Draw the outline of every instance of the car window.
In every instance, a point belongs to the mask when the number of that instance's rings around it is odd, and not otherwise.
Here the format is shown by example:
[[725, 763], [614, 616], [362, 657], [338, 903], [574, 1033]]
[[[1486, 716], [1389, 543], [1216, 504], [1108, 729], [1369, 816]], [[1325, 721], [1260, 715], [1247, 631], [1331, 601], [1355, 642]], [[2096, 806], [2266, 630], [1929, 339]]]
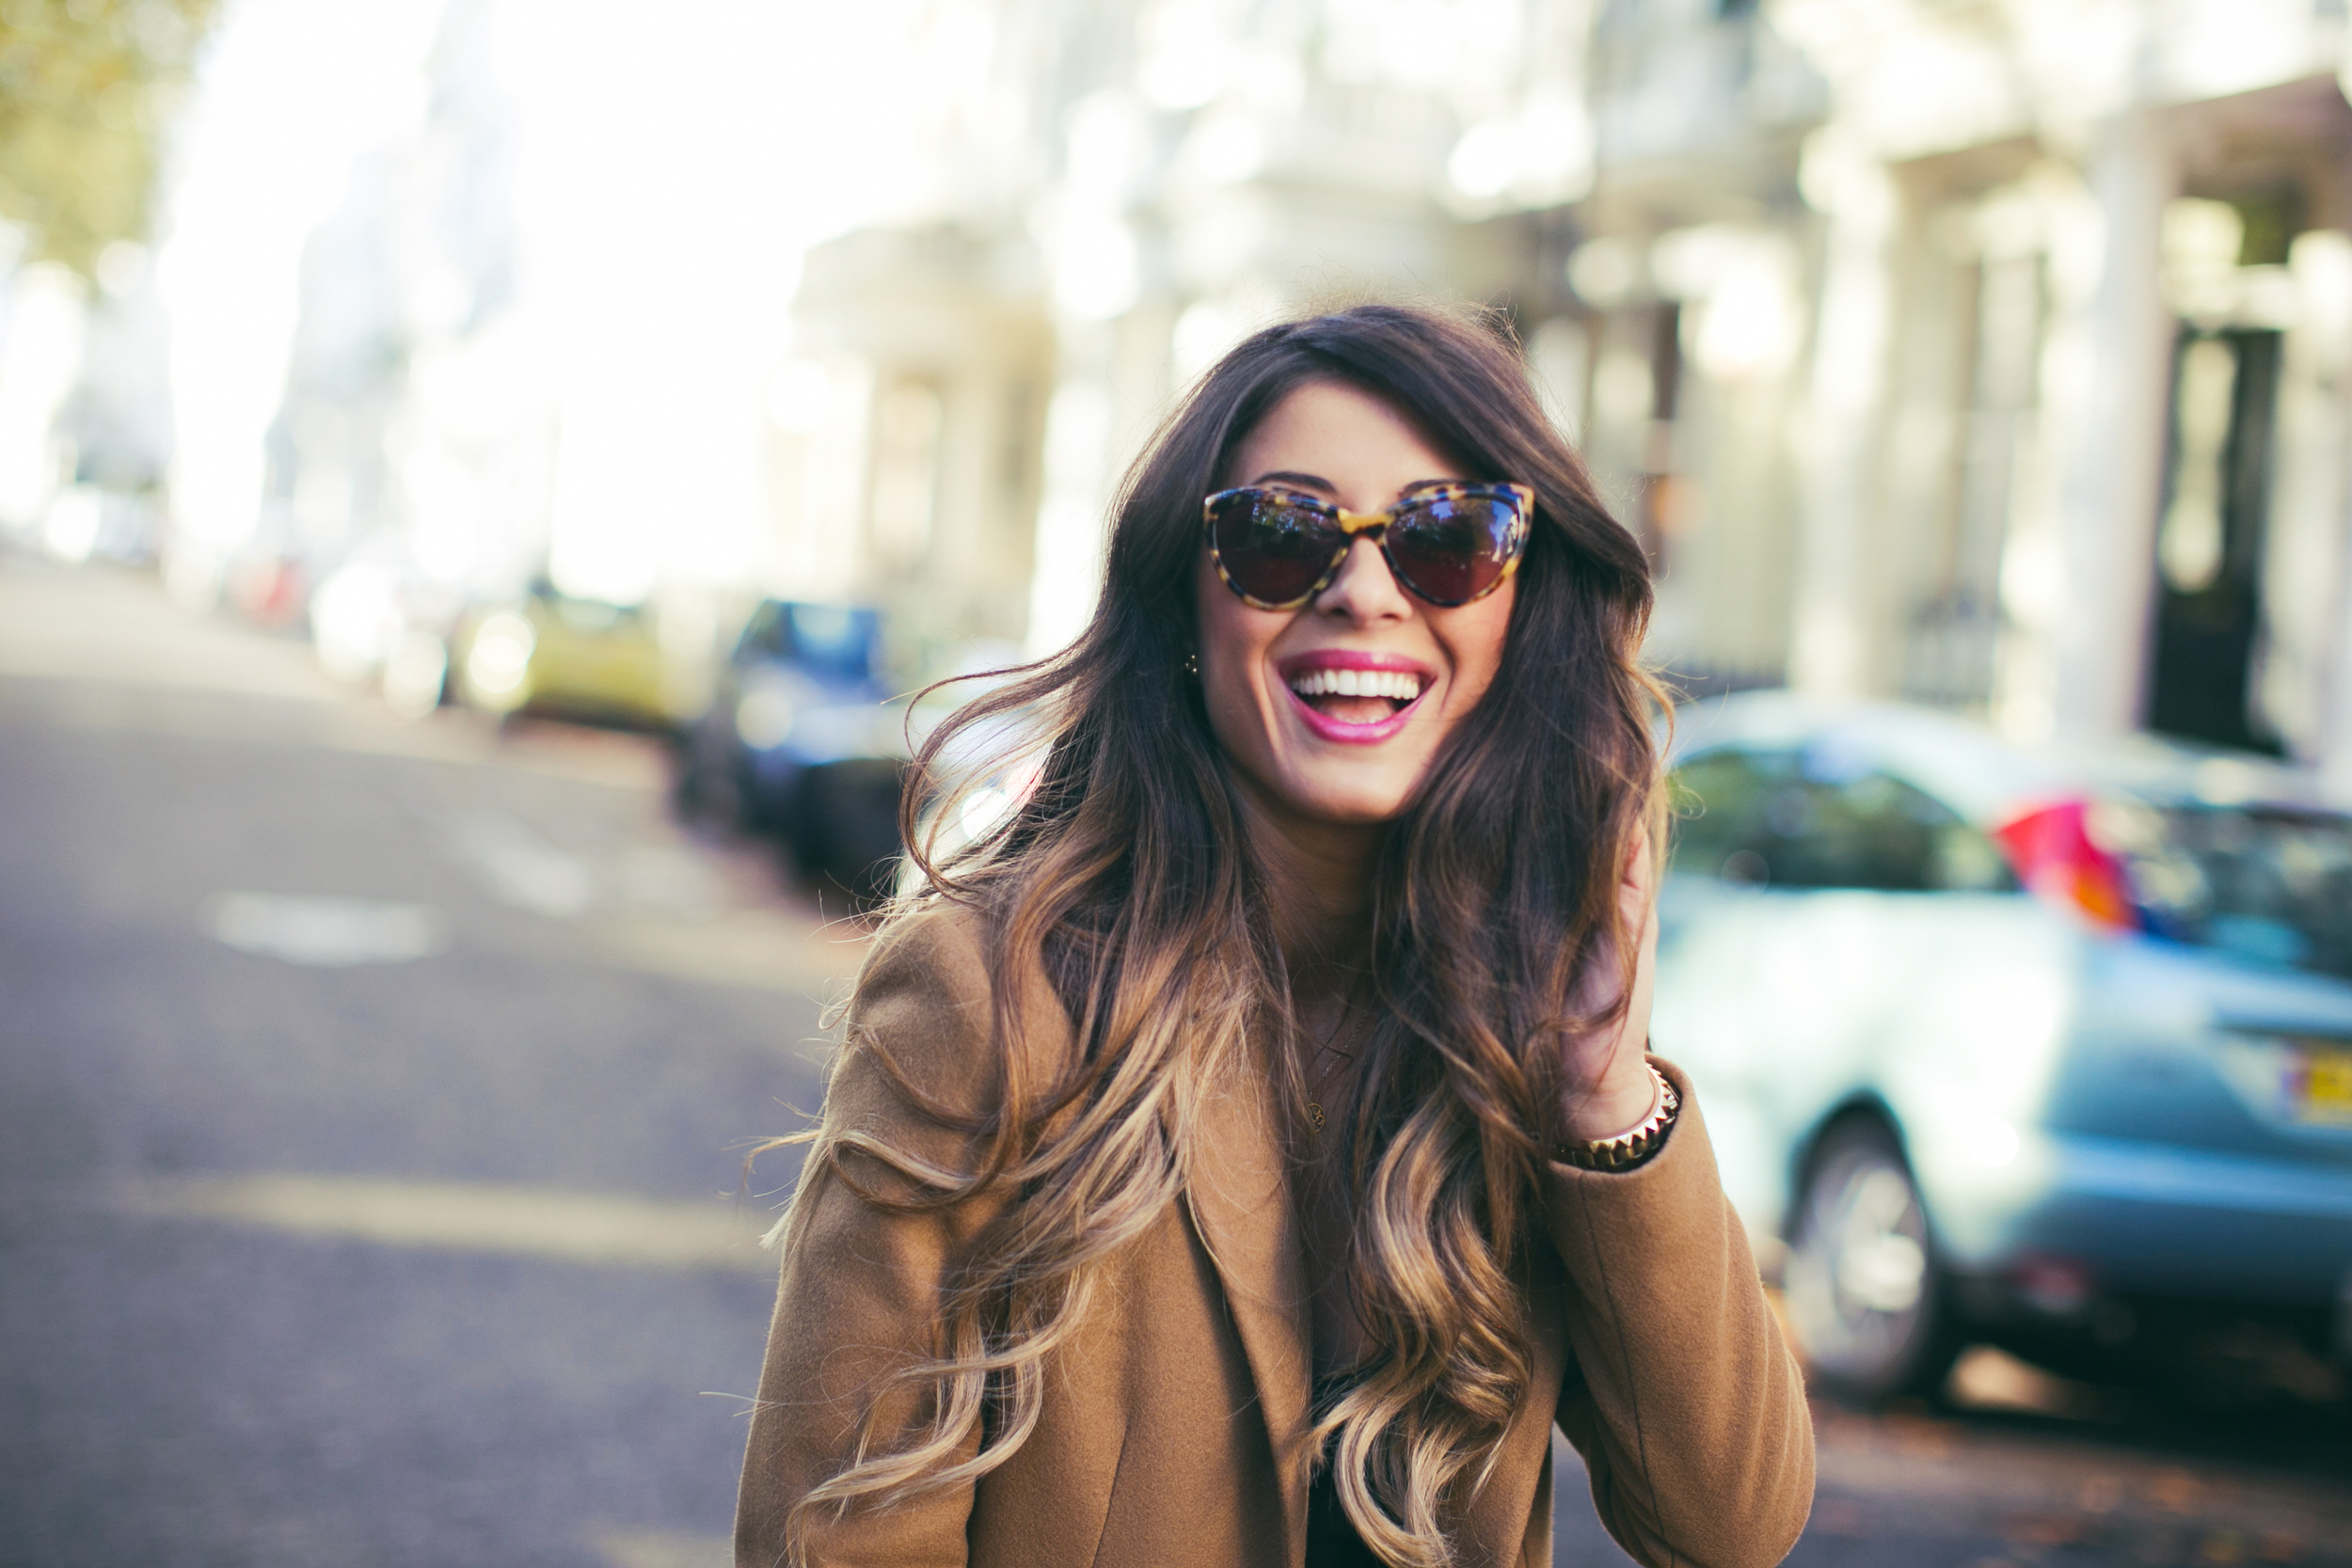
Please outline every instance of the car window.
[[590, 638], [636, 634], [643, 629], [644, 616], [642, 607], [549, 593], [542, 599], [561, 627], [578, 635]]
[[880, 620], [872, 610], [770, 600], [759, 605], [748, 621], [738, 646], [737, 659], [789, 661], [819, 675], [852, 681], [869, 680], [873, 675]]
[[2095, 843], [2122, 863], [2133, 900], [2157, 935], [2279, 966], [2352, 977], [2352, 819], [2333, 813], [2269, 807], [2149, 804], [2118, 799], [2092, 806], [2085, 824]]
[[1848, 767], [1838, 756], [1821, 752], [1725, 749], [1696, 757], [1676, 771], [1672, 782], [1677, 818], [1672, 866], [1677, 872], [1753, 884], [1794, 888], [1853, 888], [1887, 891], [2012, 891], [2018, 886], [2006, 858], [1994, 842], [1917, 787], [1876, 770]]
[[755, 610], [744, 629], [739, 646], [739, 657], [776, 657], [787, 652], [783, 607], [773, 601], [764, 601]]
[[862, 679], [869, 677], [878, 623], [873, 611], [820, 605], [796, 604], [788, 607], [792, 647], [801, 660], [808, 665], [846, 678]]

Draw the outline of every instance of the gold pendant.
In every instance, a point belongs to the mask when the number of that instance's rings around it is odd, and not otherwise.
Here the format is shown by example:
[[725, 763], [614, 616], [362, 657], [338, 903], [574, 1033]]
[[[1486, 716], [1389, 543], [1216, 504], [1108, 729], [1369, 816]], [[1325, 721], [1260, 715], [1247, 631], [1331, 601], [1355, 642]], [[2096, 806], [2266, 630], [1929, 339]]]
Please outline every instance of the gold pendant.
[[1307, 1105], [1310, 1121], [1314, 1130], [1321, 1131], [1325, 1124], [1325, 1110], [1319, 1103], [1311, 1101]]

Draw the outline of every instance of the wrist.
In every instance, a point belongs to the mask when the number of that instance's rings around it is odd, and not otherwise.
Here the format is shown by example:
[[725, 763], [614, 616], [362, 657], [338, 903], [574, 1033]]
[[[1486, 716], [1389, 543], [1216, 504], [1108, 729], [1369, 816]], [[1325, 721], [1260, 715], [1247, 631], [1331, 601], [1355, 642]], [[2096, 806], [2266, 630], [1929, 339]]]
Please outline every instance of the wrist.
[[1572, 1139], [1556, 1147], [1551, 1157], [1560, 1163], [1590, 1171], [1627, 1171], [1645, 1164], [1662, 1148], [1678, 1115], [1680, 1104], [1677, 1092], [1663, 1073], [1644, 1064], [1653, 1084], [1652, 1111], [1634, 1126], [1616, 1134], [1586, 1139]]
[[1641, 1055], [1613, 1065], [1610, 1074], [1566, 1106], [1563, 1129], [1569, 1139], [1581, 1142], [1601, 1141], [1620, 1136], [1639, 1127], [1659, 1110], [1661, 1082]]

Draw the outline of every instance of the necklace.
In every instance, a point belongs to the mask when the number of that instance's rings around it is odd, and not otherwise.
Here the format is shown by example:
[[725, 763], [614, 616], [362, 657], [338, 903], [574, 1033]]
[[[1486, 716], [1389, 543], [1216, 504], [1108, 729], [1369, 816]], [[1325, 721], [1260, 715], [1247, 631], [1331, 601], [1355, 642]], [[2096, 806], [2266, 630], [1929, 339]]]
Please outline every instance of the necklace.
[[[1336, 1042], [1348, 1021], [1349, 1009], [1346, 998], [1342, 997], [1339, 1014], [1332, 1027], [1311, 1056], [1308, 1067], [1311, 1075], [1327, 1053], [1333, 1051]], [[1327, 1118], [1325, 1108], [1318, 1101], [1308, 1099], [1305, 1107], [1311, 1128], [1318, 1133], [1325, 1128]], [[1343, 1061], [1353, 1061], [1352, 1053], [1337, 1053]]]

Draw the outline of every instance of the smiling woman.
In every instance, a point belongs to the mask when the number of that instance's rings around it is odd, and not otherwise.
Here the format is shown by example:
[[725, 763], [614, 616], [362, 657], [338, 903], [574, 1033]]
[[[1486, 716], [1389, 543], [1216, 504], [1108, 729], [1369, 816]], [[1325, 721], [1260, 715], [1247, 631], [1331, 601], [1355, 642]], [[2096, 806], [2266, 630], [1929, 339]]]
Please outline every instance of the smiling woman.
[[1513, 348], [1477, 320], [1366, 306], [1261, 331], [1208, 372], [1159, 434], [1122, 493], [1101, 603], [1077, 644], [967, 706], [929, 737], [908, 811], [960, 821], [999, 768], [942, 767], [1016, 721], [1043, 765], [1025, 800], [951, 855], [916, 852], [928, 883], [891, 918], [858, 981], [823, 1120], [785, 1222], [780, 1298], [743, 1477], [737, 1548], [740, 1563], [1490, 1565], [1549, 1562], [1553, 1427], [1583, 1451], [1607, 1527], [1645, 1563], [1771, 1564], [1794, 1543], [1811, 1499], [1812, 1449], [1804, 1399], [1680, 1073], [1645, 1054], [1659, 802], [1651, 685], [1634, 661], [1650, 603], [1645, 562], [1542, 414]]
[[[1200, 683], [1218, 745], [1259, 806], [1287, 816], [1367, 823], [1393, 820], [1431, 764], [1446, 733], [1484, 697], [1499, 666], [1515, 595], [1505, 567], [1517, 565], [1517, 552], [1498, 561], [1485, 592], [1446, 608], [1406, 589], [1386, 559], [1400, 530], [1441, 503], [1422, 498], [1446, 490], [1458, 470], [1391, 404], [1347, 383], [1315, 380], [1292, 390], [1238, 445], [1228, 471], [1251, 486], [1212, 498], [1210, 545], [1196, 567]], [[1290, 497], [1315, 497], [1336, 508], [1324, 570], [1284, 607], [1271, 609], [1250, 591], [1254, 568], [1270, 553], [1221, 520], [1217, 503], [1234, 496], [1260, 498], [1251, 512], [1304, 512]], [[1384, 532], [1342, 532], [1342, 519], [1364, 517]], [[1309, 531], [1283, 518], [1289, 533]]]

